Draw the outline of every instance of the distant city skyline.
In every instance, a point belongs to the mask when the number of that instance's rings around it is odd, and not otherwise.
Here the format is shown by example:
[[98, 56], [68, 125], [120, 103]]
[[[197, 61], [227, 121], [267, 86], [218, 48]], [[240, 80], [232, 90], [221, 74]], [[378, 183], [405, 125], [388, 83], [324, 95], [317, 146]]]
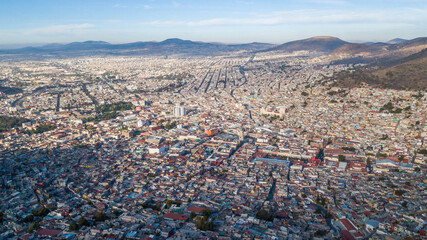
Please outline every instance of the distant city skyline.
[[322, 35], [333, 36], [352, 42], [377, 41], [387, 41], [397, 37], [410, 39], [427, 35], [427, 0], [302, 0], [275, 0], [271, 1], [239, 0], [230, 1], [222, 0], [213, 1], [179, 0], [124, 0], [60, 1], [45, 0], [33, 1], [15, 0], [3, 2], [0, 11], [0, 47], [15, 47], [48, 43], [65, 43], [77, 41], [100, 40], [112, 43], [122, 43], [140, 41], [160, 41], [170, 38], [178, 38], [196, 41], [232, 43], [263, 42], [280, 44], [289, 41]]

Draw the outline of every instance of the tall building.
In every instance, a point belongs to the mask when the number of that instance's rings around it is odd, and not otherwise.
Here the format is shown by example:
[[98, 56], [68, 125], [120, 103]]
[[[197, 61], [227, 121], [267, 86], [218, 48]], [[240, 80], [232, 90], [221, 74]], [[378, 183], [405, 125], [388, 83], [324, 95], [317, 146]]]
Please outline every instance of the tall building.
[[182, 106], [178, 106], [178, 105], [174, 107], [174, 117], [181, 117], [185, 115], [186, 113], [186, 108]]

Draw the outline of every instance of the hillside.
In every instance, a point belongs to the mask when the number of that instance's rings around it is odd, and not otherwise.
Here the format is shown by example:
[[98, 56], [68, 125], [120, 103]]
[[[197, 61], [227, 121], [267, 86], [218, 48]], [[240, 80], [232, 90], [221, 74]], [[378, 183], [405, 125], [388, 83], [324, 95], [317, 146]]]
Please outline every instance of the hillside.
[[306, 39], [288, 42], [275, 47], [264, 51], [280, 51], [287, 52], [304, 51], [325, 52], [329, 52], [343, 45], [348, 43], [336, 37], [323, 36], [315, 37]]
[[409, 89], [414, 90], [427, 89], [427, 48], [420, 52], [401, 59], [381, 63], [374, 67], [362, 68], [357, 69], [351, 72], [347, 71], [337, 73], [331, 78], [336, 80], [336, 85], [340, 87], [359, 87], [363, 82], [374, 87], [397, 89]]
[[[387, 43], [374, 43], [364, 44], [352, 43], [341, 46], [330, 52], [328, 55], [331, 61], [344, 62], [351, 62], [355, 63], [362, 62], [371, 62], [380, 61], [382, 62], [395, 60], [403, 58], [419, 52], [427, 47], [427, 38], [425, 37], [423, 38], [418, 38], [410, 40], [396, 39], [392, 40]], [[397, 43], [390, 44], [395, 41]]]
[[382, 52], [387, 50], [387, 45], [373, 44], [368, 45], [368, 44], [351, 43], [340, 46], [329, 53], [330, 56], [355, 57], [370, 57], [375, 54], [382, 53]]

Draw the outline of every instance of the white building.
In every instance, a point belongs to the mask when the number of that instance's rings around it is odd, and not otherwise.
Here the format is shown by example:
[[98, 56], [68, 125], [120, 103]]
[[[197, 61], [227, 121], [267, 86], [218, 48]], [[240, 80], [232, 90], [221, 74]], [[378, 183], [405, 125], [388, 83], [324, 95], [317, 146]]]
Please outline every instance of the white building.
[[181, 117], [185, 115], [186, 115], [186, 108], [182, 106], [175, 106], [173, 111], [174, 115], [174, 117]]

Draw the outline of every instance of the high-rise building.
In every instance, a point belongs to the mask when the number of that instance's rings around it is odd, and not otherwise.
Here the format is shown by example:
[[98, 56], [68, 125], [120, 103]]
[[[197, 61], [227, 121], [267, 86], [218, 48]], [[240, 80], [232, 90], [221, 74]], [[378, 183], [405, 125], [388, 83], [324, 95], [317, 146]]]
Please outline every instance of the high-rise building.
[[174, 112], [173, 110], [174, 116], [175, 117], [181, 117], [185, 115], [186, 115], [186, 108], [182, 106], [177, 105], [177, 106], [174, 107]]

